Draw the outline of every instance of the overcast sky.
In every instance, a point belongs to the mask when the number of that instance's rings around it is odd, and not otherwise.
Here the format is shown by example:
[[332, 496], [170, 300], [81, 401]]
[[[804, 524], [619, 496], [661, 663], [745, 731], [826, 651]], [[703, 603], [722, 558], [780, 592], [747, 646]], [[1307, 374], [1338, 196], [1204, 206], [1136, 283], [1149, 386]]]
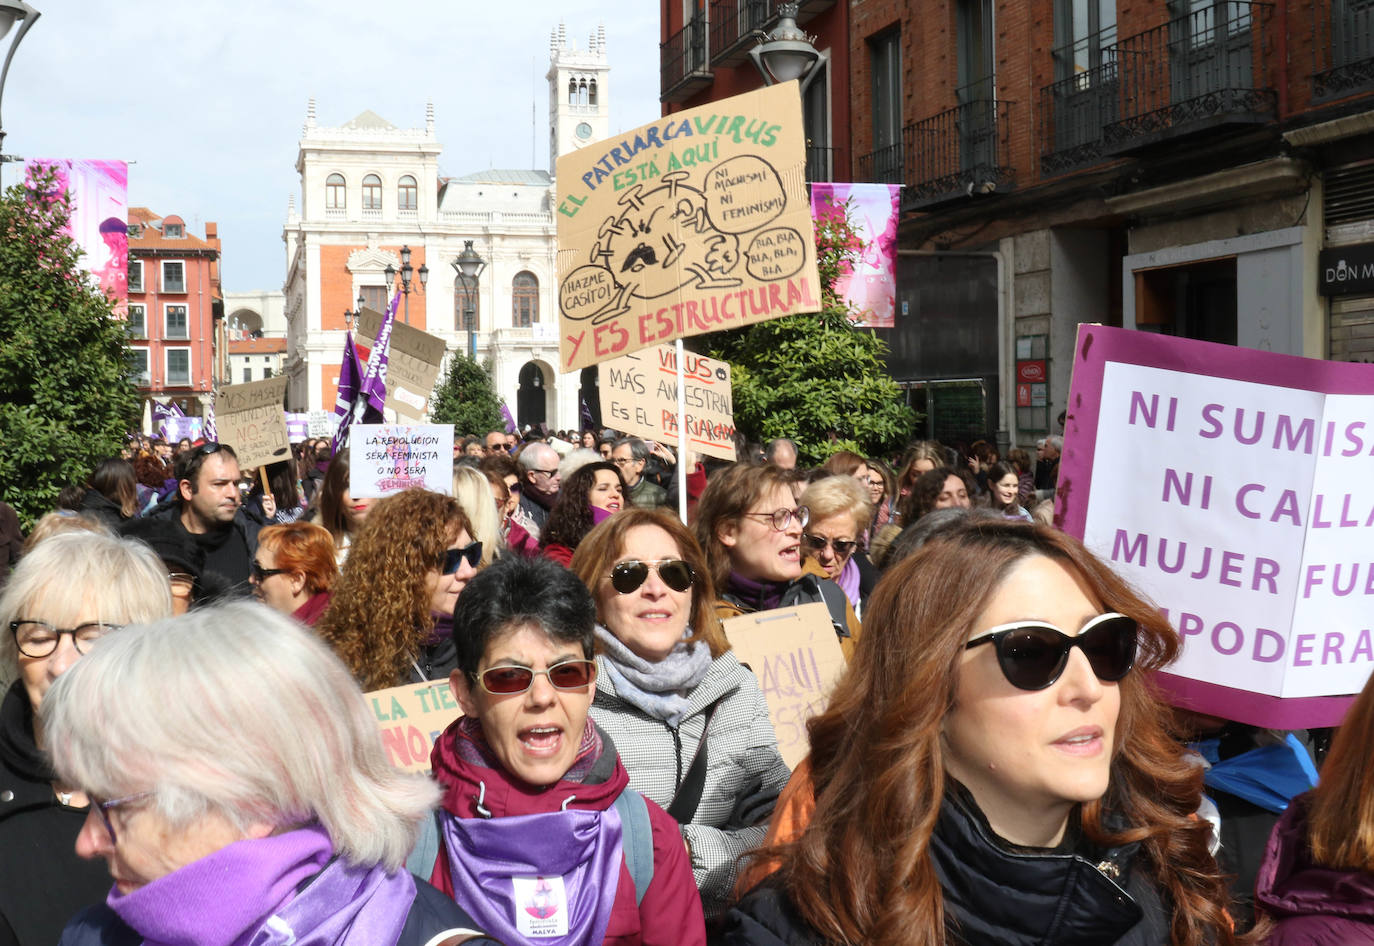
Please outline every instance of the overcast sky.
[[[130, 204], [184, 217], [193, 233], [203, 236], [205, 220], [217, 221], [222, 242], [225, 291], [280, 289], [284, 275], [283, 227], [289, 194], [300, 198], [295, 162], [308, 99], [314, 96], [320, 125], [338, 126], [368, 108], [400, 127], [423, 127], [427, 99], [434, 102], [441, 174], [458, 175], [489, 167], [547, 167], [547, 72], [550, 31], [565, 21], [570, 42], [583, 50], [600, 22], [607, 28], [612, 133], [658, 117], [658, 5], [642, 1], [601, 5], [601, 14], [568, 13], [569, 4], [552, 0], [396, 0], [385, 4], [349, 0], [120, 0], [29, 0], [42, 14], [15, 54], [3, 95], [4, 152], [9, 155], [128, 160]], [[13, 164], [2, 167], [4, 185], [14, 184], [18, 172]], [[531, 101], [537, 127], [531, 136]]]

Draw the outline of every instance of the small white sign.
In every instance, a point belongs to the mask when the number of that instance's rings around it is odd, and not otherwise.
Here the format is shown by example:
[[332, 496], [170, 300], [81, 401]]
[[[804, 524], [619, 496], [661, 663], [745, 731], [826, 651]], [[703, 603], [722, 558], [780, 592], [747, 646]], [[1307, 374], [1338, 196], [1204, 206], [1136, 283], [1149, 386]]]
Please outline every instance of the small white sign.
[[559, 937], [567, 935], [569, 926], [567, 898], [563, 878], [559, 876], [512, 877], [517, 930], [524, 937]]
[[350, 429], [350, 494], [355, 497], [379, 497], [417, 487], [447, 494], [452, 491], [454, 429], [452, 425], [354, 425]]

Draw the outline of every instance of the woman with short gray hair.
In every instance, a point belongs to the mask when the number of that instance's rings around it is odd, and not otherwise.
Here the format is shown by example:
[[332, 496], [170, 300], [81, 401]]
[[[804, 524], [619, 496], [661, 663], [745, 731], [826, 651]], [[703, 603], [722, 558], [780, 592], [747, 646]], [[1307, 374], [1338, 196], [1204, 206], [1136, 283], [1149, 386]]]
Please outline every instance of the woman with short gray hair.
[[91, 797], [92, 807], [75, 845], [80, 857], [105, 859], [115, 883], [106, 903], [85, 911], [67, 926], [63, 946], [131, 942], [401, 944], [455, 943], [477, 935], [457, 905], [408, 873], [402, 865], [439, 792], [432, 782], [390, 766], [373, 717], [348, 670], [326, 645], [285, 616], [257, 603], [236, 602], [121, 631], [54, 685], [41, 709], [56, 771]]

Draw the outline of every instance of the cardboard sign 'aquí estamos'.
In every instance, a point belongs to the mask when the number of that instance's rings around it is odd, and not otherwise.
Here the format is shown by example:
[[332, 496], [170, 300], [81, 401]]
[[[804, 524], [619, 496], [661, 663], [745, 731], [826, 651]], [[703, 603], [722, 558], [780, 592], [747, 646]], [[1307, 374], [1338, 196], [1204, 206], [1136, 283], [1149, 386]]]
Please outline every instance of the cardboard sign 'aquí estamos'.
[[799, 87], [794, 81], [666, 116], [650, 124], [564, 155], [557, 160], [560, 369], [564, 373], [666, 341], [821, 308], [813, 226], [805, 184], [805, 150]]

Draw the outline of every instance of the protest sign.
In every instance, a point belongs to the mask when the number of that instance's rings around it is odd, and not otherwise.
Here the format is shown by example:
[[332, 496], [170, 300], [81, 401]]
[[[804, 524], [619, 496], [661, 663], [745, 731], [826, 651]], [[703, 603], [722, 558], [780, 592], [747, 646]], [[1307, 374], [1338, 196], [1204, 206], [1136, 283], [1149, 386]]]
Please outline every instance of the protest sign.
[[304, 413], [286, 412], [285, 418], [288, 440], [293, 444], [303, 441], [309, 436], [309, 422], [308, 415]]
[[[446, 349], [442, 339], [401, 322], [395, 322], [392, 327], [385, 374], [386, 394], [385, 407], [396, 412], [398, 418], [424, 419]], [[358, 322], [360, 352], [365, 359], [376, 339], [383, 316], [369, 309], [363, 309]]]
[[1057, 520], [1159, 605], [1184, 640], [1182, 655], [1159, 679], [1177, 704], [1268, 728], [1301, 728], [1336, 724], [1374, 666], [1374, 422], [1374, 367], [1323, 361], [1084, 324], [1078, 338], [1057, 499]]
[[432, 746], [445, 728], [463, 714], [446, 680], [417, 684], [410, 684], [367, 693], [365, 699], [375, 715], [389, 761], [394, 767], [408, 771], [429, 773]]
[[410, 488], [419, 487], [447, 494], [452, 493], [453, 457], [453, 425], [372, 425], [354, 424], [349, 439], [350, 476], [350, 494], [355, 497], [378, 497]]
[[316, 438], [325, 437], [331, 437], [334, 433], [337, 423], [338, 417], [333, 411], [318, 410], [307, 412], [308, 429], [307, 436]]
[[214, 410], [218, 441], [234, 448], [240, 468], [244, 470], [287, 459], [290, 453], [283, 406], [288, 379], [284, 375], [260, 381], [222, 387], [215, 393]]
[[805, 152], [800, 97], [795, 83], [785, 83], [672, 114], [627, 133], [573, 151], [557, 159], [560, 370], [566, 372], [678, 338], [820, 309], [814, 233], [805, 184]]
[[[675, 442], [678, 438], [677, 388], [678, 380], [677, 358], [673, 345], [660, 346], [598, 364], [598, 382], [603, 420], [610, 426], [633, 435], [660, 442]], [[730, 368], [725, 362], [686, 352], [684, 356], [687, 446], [696, 452], [732, 461], [735, 457]]]
[[780, 753], [789, 767], [794, 768], [810, 751], [805, 725], [807, 720], [825, 709], [834, 684], [845, 668], [845, 661], [826, 606], [820, 602], [787, 608], [741, 615], [721, 622], [738, 660], [752, 669], [766, 698]]
[[202, 436], [203, 420], [198, 417], [182, 416], [170, 417], [164, 420], [159, 427], [159, 437], [170, 443], [175, 443], [183, 439], [194, 441]]

